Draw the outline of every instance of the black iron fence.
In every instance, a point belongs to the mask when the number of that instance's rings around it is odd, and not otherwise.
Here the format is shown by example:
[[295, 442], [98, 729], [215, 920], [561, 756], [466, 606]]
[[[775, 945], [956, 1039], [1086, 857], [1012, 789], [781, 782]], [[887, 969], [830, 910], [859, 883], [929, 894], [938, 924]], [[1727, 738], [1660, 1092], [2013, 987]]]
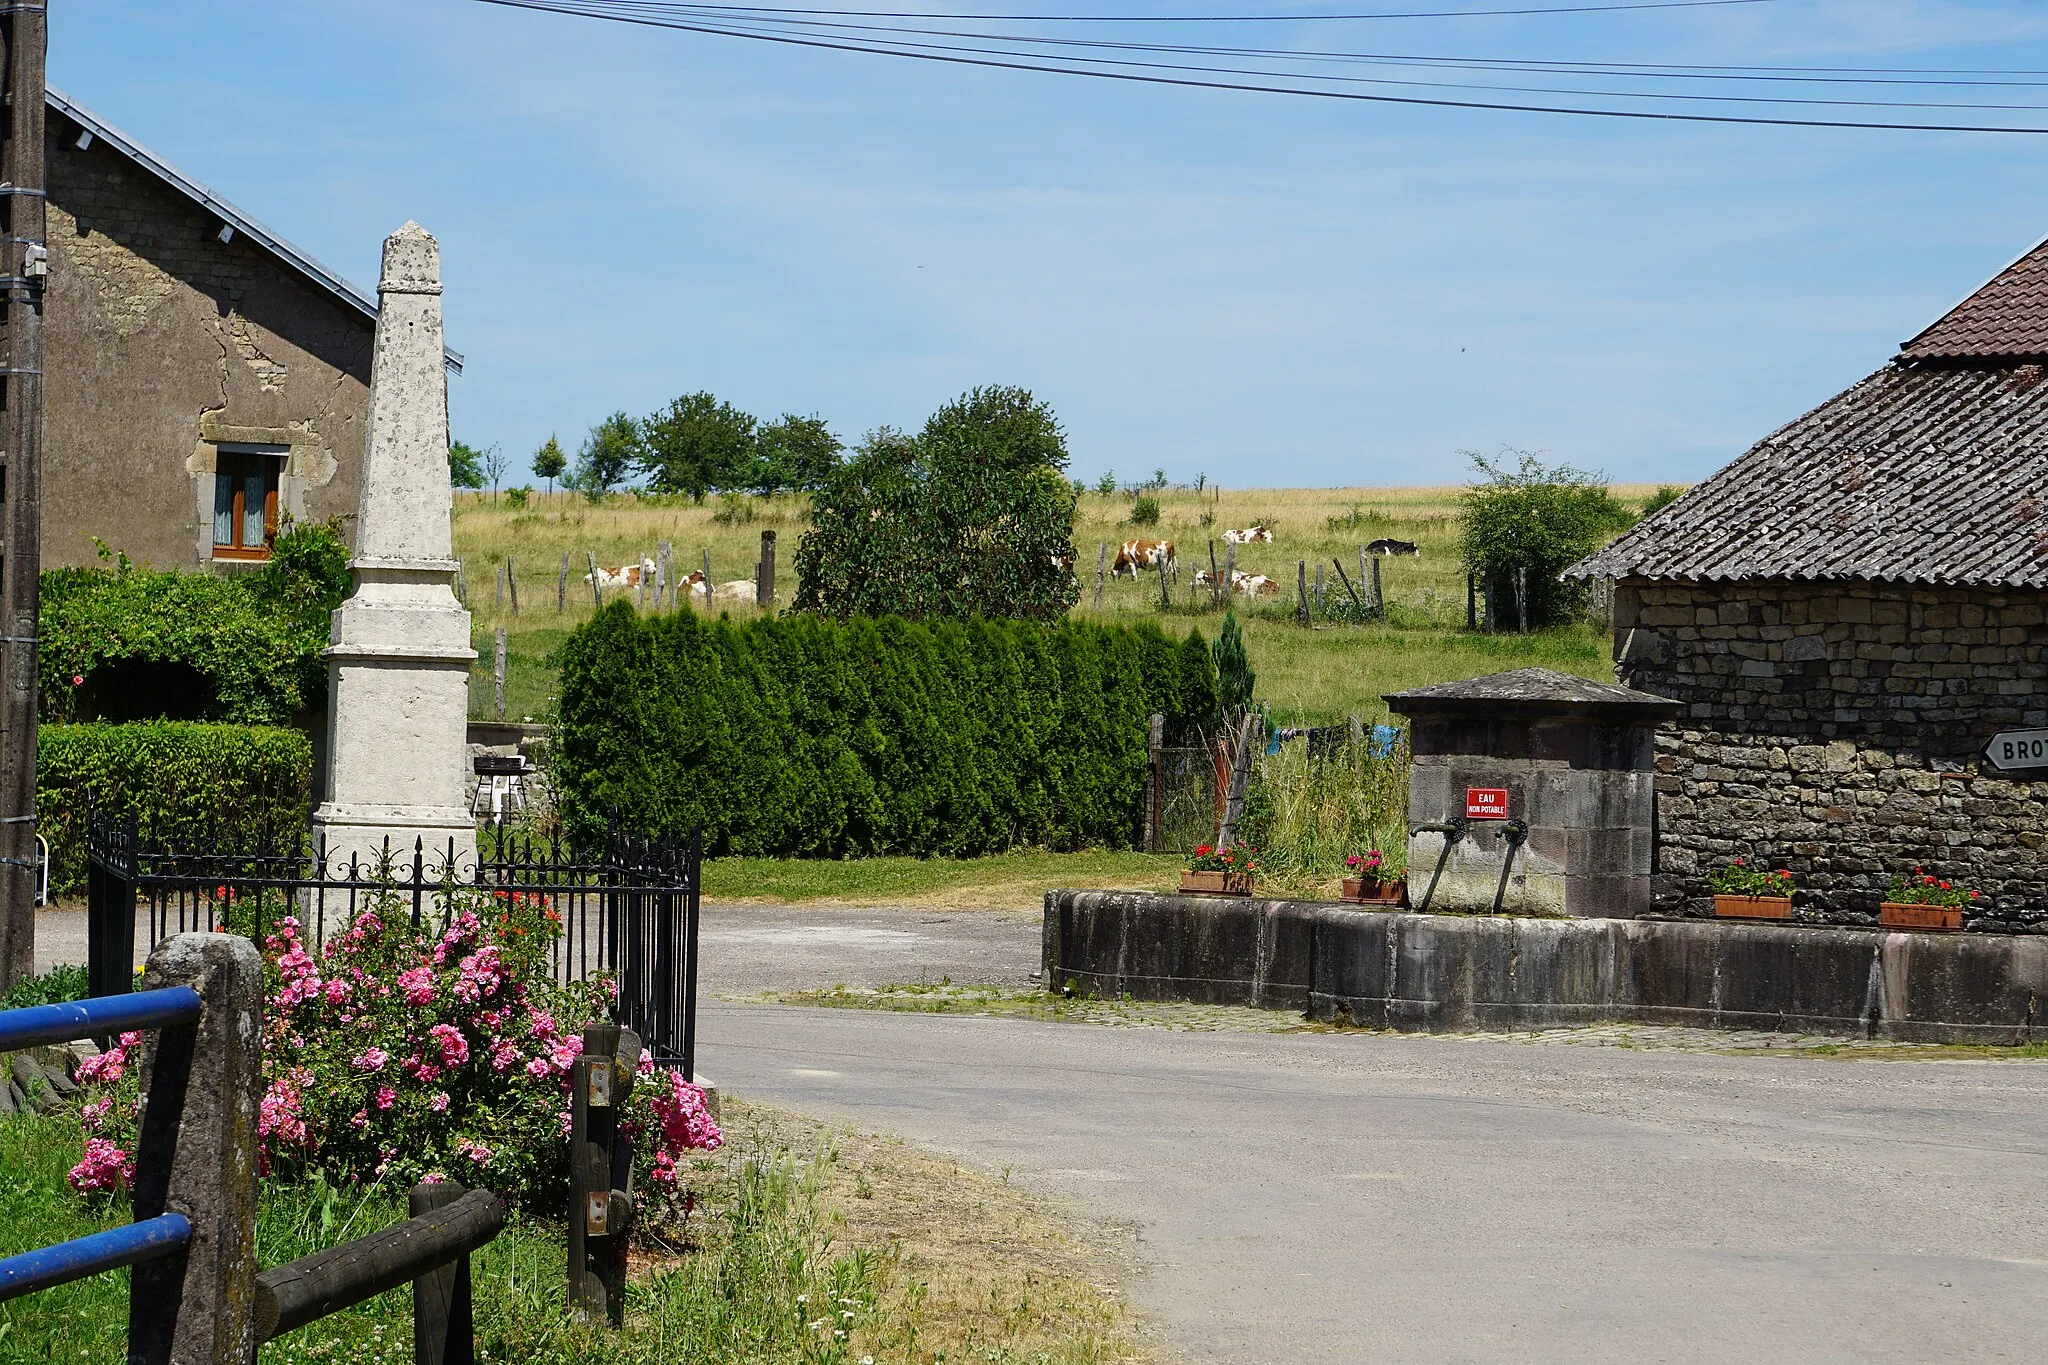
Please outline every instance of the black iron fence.
[[88, 821], [88, 976], [94, 997], [132, 990], [138, 931], [150, 948], [174, 933], [235, 929], [261, 941], [281, 916], [293, 916], [310, 948], [352, 924], [360, 911], [397, 897], [408, 909], [414, 929], [448, 927], [460, 889], [527, 901], [560, 928], [551, 945], [553, 972], [563, 982], [610, 976], [617, 984], [616, 1021], [636, 1032], [658, 1060], [693, 1078], [702, 843], [641, 838], [615, 828], [589, 844], [537, 839], [504, 829], [484, 828], [473, 856], [450, 840], [433, 849], [417, 838], [409, 849], [385, 847], [376, 860], [330, 858], [324, 836], [311, 829], [295, 841], [180, 849], [154, 844], [133, 823], [95, 817]]

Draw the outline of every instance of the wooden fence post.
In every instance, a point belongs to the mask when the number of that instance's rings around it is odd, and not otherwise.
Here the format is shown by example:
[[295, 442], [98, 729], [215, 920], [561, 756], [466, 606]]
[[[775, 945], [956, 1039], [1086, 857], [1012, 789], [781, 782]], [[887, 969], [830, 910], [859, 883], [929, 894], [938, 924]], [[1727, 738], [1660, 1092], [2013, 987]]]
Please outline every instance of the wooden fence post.
[[1357, 616], [1361, 618], [1366, 614], [1365, 604], [1360, 598], [1339, 560], [1333, 557], [1332, 565], [1351, 600]]
[[764, 611], [772, 608], [775, 595], [775, 572], [776, 532], [772, 528], [761, 531], [760, 558], [756, 582], [756, 605]]
[[514, 558], [509, 552], [506, 559], [506, 577], [510, 603], [511, 613], [515, 618], [519, 615], [519, 600], [516, 582], [516, 570]]
[[[469, 1257], [465, 1254], [414, 1279], [414, 1365], [474, 1365], [474, 1327]], [[445, 1180], [413, 1187], [409, 1193], [409, 1216], [415, 1218], [451, 1205], [467, 1192], [459, 1182]]]
[[675, 607], [675, 585], [674, 560], [672, 546], [668, 540], [663, 539], [658, 542], [658, 583], [657, 608], [661, 607], [665, 596], [667, 609], [673, 611]]
[[1310, 617], [1307, 594], [1306, 561], [1301, 559], [1298, 563], [1297, 586], [1297, 619], [1300, 626], [1307, 627], [1310, 623]]
[[1517, 633], [1527, 633], [1529, 625], [1528, 616], [1527, 581], [1526, 565], [1517, 566], [1516, 573], [1515, 591], [1517, 624]]
[[707, 546], [702, 550], [702, 559], [706, 600], [706, 607], [708, 611], [715, 599], [714, 582], [712, 576], [712, 565]]
[[1386, 601], [1384, 597], [1381, 570], [1381, 557], [1372, 557], [1372, 591], [1376, 612], [1380, 624], [1385, 625], [1387, 621]]
[[221, 1365], [255, 1359], [255, 1236], [259, 1107], [262, 1091], [260, 1036], [263, 993], [262, 962], [251, 940], [224, 934], [187, 933], [163, 941], [151, 955], [143, 977], [144, 990], [186, 985], [199, 993], [205, 1003], [197, 1023], [161, 1029], [145, 1065], [143, 1110], [131, 1192], [136, 1222], [165, 1214], [172, 1200], [192, 1225], [192, 1238], [184, 1254], [138, 1263], [131, 1272], [128, 1360], [136, 1365]]
[[1099, 542], [1095, 580], [1094, 609], [1099, 612], [1102, 607], [1104, 593], [1107, 558], [1107, 541]]
[[602, 604], [600, 584], [594, 552], [586, 551], [586, 555], [589, 567], [589, 580], [592, 588], [594, 608], [601, 608]]
[[1313, 599], [1315, 611], [1319, 614], [1325, 614], [1325, 576], [1322, 564], [1318, 559], [1316, 570]]
[[1222, 603], [1222, 586], [1219, 579], [1214, 538], [1208, 540], [1208, 555], [1211, 574], [1211, 609], [1219, 607]]
[[1149, 775], [1145, 819], [1144, 843], [1147, 852], [1162, 852], [1163, 834], [1161, 827], [1163, 796], [1163, 781], [1164, 715], [1155, 713], [1150, 717], [1148, 736], [1148, 765]]
[[495, 644], [493, 678], [494, 713], [495, 719], [502, 722], [506, 717], [506, 698], [505, 694], [507, 651], [507, 630], [499, 627], [495, 632]]
[[[618, 1117], [633, 1084], [641, 1045], [637, 1035], [616, 1025], [593, 1024], [584, 1028], [584, 1051], [572, 1066], [570, 1175], [572, 1183], [568, 1243], [568, 1301], [592, 1319], [602, 1312], [613, 1326], [622, 1325], [626, 1241], [630, 1216], [630, 1146], [619, 1146]], [[618, 1178], [621, 1154], [624, 1158], [624, 1183]]]
[[1233, 602], [1236, 589], [1235, 557], [1237, 548], [1236, 543], [1227, 543], [1224, 570], [1224, 582], [1222, 589], [1226, 603]]
[[566, 586], [569, 574], [570, 552], [564, 551], [561, 558], [558, 580], [558, 588], [557, 601], [558, 613], [566, 613]]
[[1476, 631], [1478, 625], [1477, 614], [1477, 574], [1467, 571], [1467, 621], [1466, 628], [1470, 631]]
[[1162, 609], [1170, 609], [1171, 603], [1168, 579], [1167, 558], [1163, 551], [1160, 551], [1157, 563], [1161, 593]]

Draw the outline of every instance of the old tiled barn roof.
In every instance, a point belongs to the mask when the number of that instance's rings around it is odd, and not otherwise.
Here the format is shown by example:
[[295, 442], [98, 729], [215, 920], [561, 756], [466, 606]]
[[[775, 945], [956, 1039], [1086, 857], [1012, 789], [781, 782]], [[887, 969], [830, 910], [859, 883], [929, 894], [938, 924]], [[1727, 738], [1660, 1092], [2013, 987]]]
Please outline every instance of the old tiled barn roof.
[[2048, 243], [2042, 244], [1910, 342], [1885, 368], [1777, 431], [1678, 500], [1569, 572], [1574, 576], [1716, 579], [1844, 579], [2048, 587], [2048, 388], [2040, 360], [2048, 360]]

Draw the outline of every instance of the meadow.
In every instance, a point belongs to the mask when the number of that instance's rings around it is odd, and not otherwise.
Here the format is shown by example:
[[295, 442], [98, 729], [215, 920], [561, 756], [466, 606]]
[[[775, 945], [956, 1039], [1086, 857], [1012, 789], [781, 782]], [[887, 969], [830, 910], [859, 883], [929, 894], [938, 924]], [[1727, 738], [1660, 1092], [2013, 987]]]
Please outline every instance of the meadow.
[[[1191, 582], [1194, 568], [1226, 561], [1223, 530], [1261, 524], [1273, 531], [1273, 542], [1237, 546], [1236, 568], [1280, 582], [1279, 595], [1235, 602], [1263, 698], [1284, 725], [1385, 717], [1382, 693], [1533, 664], [1602, 679], [1612, 677], [1607, 635], [1589, 625], [1522, 635], [1467, 631], [1466, 579], [1458, 555], [1457, 486], [1306, 489], [1167, 489], [1148, 494], [1160, 507], [1156, 524], [1132, 525], [1129, 494], [1084, 494], [1075, 526], [1076, 570], [1083, 588], [1078, 614], [1108, 621], [1151, 619], [1178, 633], [1195, 627], [1212, 639], [1223, 616]], [[682, 571], [709, 563], [713, 582], [752, 577], [763, 530], [776, 530], [779, 598], [786, 604], [794, 587], [793, 560], [808, 519], [801, 495], [692, 503], [616, 493], [596, 505], [579, 493], [532, 493], [521, 508], [504, 494], [458, 493], [453, 524], [479, 654], [471, 714], [489, 715], [494, 631], [508, 631], [507, 718], [544, 721], [552, 705], [554, 675], [546, 658], [595, 607], [587, 564], [614, 567], [652, 556], [665, 539]], [[1300, 565], [1312, 589], [1320, 565], [1329, 603], [1349, 601], [1332, 562], [1341, 563], [1360, 595], [1359, 547], [1381, 537], [1415, 542], [1421, 554], [1379, 561], [1389, 623], [1297, 625], [1293, 612]], [[1097, 551], [1137, 537], [1174, 541], [1183, 569], [1164, 609], [1157, 574], [1111, 580], [1095, 602]], [[1615, 496], [1638, 506], [1652, 487], [1621, 485]], [[509, 559], [520, 607], [515, 616], [503, 574]], [[720, 605], [736, 615], [752, 615], [752, 604]], [[641, 596], [628, 589], [605, 592], [606, 599]]]

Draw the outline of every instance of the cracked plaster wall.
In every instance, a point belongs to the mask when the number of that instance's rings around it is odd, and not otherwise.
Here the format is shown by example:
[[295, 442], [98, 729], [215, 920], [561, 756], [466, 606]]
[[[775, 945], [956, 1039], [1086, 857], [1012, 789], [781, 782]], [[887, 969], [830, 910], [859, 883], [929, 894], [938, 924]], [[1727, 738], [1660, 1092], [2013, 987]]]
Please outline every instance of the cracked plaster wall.
[[43, 553], [47, 566], [95, 562], [94, 536], [156, 567], [197, 567], [211, 563], [213, 471], [220, 443], [269, 445], [288, 449], [280, 493], [284, 509], [302, 520], [353, 516], [357, 508], [374, 323], [245, 240], [217, 241], [219, 222], [101, 143], [81, 152], [53, 118], [49, 149], [51, 273], [46, 316]]

